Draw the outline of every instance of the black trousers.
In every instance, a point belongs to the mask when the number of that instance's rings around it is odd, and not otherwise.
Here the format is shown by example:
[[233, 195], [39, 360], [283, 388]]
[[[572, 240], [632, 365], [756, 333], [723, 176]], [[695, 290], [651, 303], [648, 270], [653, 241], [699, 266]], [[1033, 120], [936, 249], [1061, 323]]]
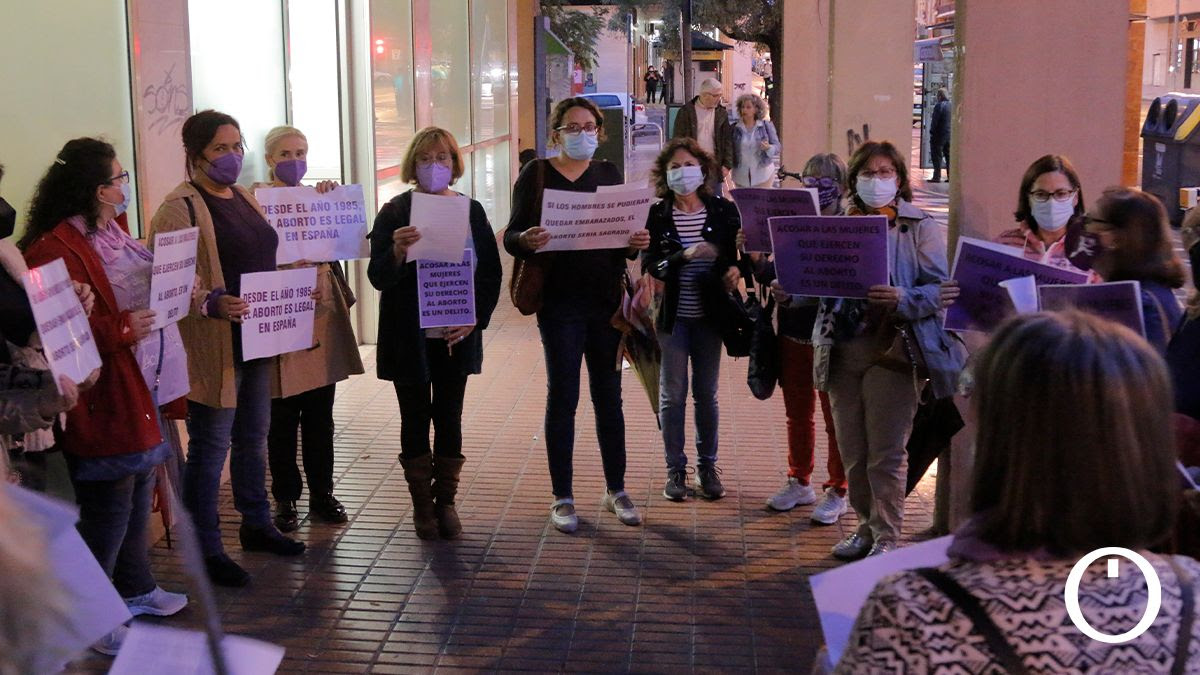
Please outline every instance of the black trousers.
[[430, 382], [415, 384], [394, 383], [401, 416], [401, 458], [409, 460], [431, 453], [430, 436], [431, 424], [435, 433], [431, 451], [438, 457], [462, 458], [462, 414], [467, 378], [451, 357], [444, 339], [427, 339], [426, 344], [426, 356], [430, 374]]
[[942, 167], [945, 166], [948, 181], [950, 146], [950, 139], [931, 139], [931, 145], [930, 149], [934, 171], [932, 179], [935, 181], [941, 180]]
[[271, 493], [276, 501], [297, 501], [302, 494], [302, 481], [297, 462], [297, 442], [299, 437], [305, 479], [308, 486], [310, 499], [331, 494], [333, 485], [334, 450], [333, 446], [334, 426], [332, 411], [336, 385], [332, 384], [292, 396], [272, 400], [270, 430], [268, 436], [268, 459], [272, 480]]

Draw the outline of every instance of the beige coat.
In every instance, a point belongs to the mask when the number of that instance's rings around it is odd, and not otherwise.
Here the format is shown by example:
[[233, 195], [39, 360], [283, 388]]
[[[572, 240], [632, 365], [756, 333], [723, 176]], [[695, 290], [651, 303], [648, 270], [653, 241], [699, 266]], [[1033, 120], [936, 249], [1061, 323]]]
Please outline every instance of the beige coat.
[[310, 349], [284, 354], [273, 359], [272, 378], [272, 398], [288, 397], [341, 381], [352, 375], [364, 372], [350, 320], [346, 294], [350, 291], [338, 283], [331, 270], [331, 263], [322, 263], [318, 265], [317, 286], [321, 295], [315, 311], [313, 334], [315, 343]]
[[[201, 308], [211, 289], [226, 287], [220, 262], [212, 219], [203, 198], [192, 184], [185, 181], [168, 194], [152, 219], [147, 239], [152, 248], [156, 233], [185, 229], [195, 225], [201, 230], [197, 248], [197, 287], [193, 293], [191, 312], [179, 322], [179, 330], [186, 349], [191, 390], [188, 399], [210, 407], [236, 408], [236, 389], [234, 375], [234, 356], [231, 324], [228, 320], [202, 316]], [[253, 195], [242, 186], [234, 186], [255, 208], [259, 206]]]

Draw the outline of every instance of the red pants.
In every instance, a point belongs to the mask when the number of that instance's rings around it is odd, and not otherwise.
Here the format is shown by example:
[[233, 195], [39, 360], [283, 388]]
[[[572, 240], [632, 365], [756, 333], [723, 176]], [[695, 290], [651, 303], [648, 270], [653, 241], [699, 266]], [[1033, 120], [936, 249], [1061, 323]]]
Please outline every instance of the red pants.
[[787, 422], [789, 477], [797, 478], [801, 484], [808, 485], [815, 466], [816, 431], [814, 418], [817, 398], [819, 393], [829, 447], [827, 466], [829, 479], [823, 483], [823, 488], [835, 487], [840, 495], [846, 494], [847, 482], [837, 444], [829, 399], [825, 392], [815, 392], [812, 379], [814, 351], [811, 345], [779, 337], [781, 361], [780, 384], [784, 398]]

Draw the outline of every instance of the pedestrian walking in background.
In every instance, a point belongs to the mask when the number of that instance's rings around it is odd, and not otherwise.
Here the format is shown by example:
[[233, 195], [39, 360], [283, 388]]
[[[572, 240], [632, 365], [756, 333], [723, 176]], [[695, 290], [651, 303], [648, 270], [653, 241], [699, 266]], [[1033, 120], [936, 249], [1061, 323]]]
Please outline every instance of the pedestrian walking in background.
[[750, 187], [769, 188], [774, 184], [777, 158], [781, 156], [782, 148], [775, 126], [766, 116], [768, 107], [763, 99], [753, 94], [744, 94], [737, 99], [738, 122], [732, 125], [733, 160], [732, 175], [736, 187]]
[[[847, 510], [847, 481], [838, 445], [829, 393], [815, 391], [813, 380], [814, 347], [813, 336], [818, 307], [818, 299], [791, 295], [783, 291], [777, 280], [773, 262], [752, 254], [756, 260], [760, 283], [769, 285], [777, 301], [780, 366], [779, 382], [785, 405], [788, 451], [788, 479], [784, 486], [767, 500], [767, 507], [777, 511], [787, 511], [797, 506], [817, 503], [811, 516], [812, 523], [833, 525]], [[809, 159], [802, 172], [803, 185], [817, 190], [822, 215], [835, 216], [844, 214], [847, 193], [847, 166], [836, 154], [818, 154]], [[820, 501], [810, 481], [815, 465], [816, 434], [815, 415], [819, 398], [829, 450], [826, 464], [828, 478], [822, 486]]]
[[[476, 263], [474, 273], [475, 325], [429, 330], [421, 329], [417, 261], [408, 258], [408, 249], [422, 237], [412, 224], [413, 191], [405, 191], [383, 206], [369, 235], [372, 252], [367, 274], [374, 288], [381, 290], [377, 364], [377, 377], [393, 382], [401, 414], [401, 446], [400, 461], [413, 503], [413, 527], [421, 539], [458, 538], [462, 528], [455, 503], [465, 457], [462, 452], [462, 412], [468, 376], [482, 372], [483, 336], [499, 298], [502, 271], [493, 231], [481, 203], [471, 199], [469, 207], [470, 243]], [[412, 141], [401, 166], [401, 178], [419, 193], [457, 199], [463, 196], [449, 187], [463, 175], [464, 165], [457, 141], [448, 131], [431, 126], [419, 132]], [[431, 424], [435, 432], [432, 449], [429, 442]]]
[[182, 501], [192, 514], [209, 578], [219, 585], [244, 586], [251, 577], [225, 553], [221, 537], [218, 501], [222, 470], [228, 453], [234, 504], [243, 517], [238, 536], [243, 549], [289, 556], [302, 554], [306, 545], [280, 533], [273, 523], [265, 484], [267, 441], [271, 410], [270, 358], [243, 359], [241, 325], [250, 307], [239, 295], [242, 274], [275, 270], [278, 238], [251, 192], [237, 184], [244, 156], [244, 142], [237, 120], [223, 113], [207, 109], [190, 116], [181, 129], [188, 177], [166, 197], [152, 220], [149, 236], [198, 226], [197, 264], [197, 293], [204, 296], [178, 324], [187, 351], [190, 382], [187, 421], [189, 444], [182, 482]]
[[[80, 513], [78, 527], [80, 534], [134, 615], [171, 616], [187, 606], [187, 596], [160, 589], [151, 568], [147, 530], [157, 467], [173, 455], [162, 408], [158, 403], [159, 379], [187, 387], [186, 357], [175, 326], [152, 331], [155, 312], [149, 309], [153, 255], [116, 222], [130, 204], [129, 178], [110, 143], [92, 138], [73, 139], [60, 150], [37, 187], [21, 245], [30, 268], [62, 259], [73, 281], [95, 288], [95, 308], [87, 319], [102, 362], [95, 385], [81, 392], [79, 402], [68, 413], [61, 440]], [[121, 624], [92, 647], [98, 652], [115, 656], [129, 628]], [[141, 365], [149, 354], [163, 369], [146, 373]]]
[[645, 89], [648, 103], [654, 103], [661, 81], [661, 76], [656, 70], [654, 66], [649, 66], [644, 78]]
[[918, 404], [917, 356], [902, 364], [886, 356], [898, 339], [920, 352], [928, 370], [930, 394], [939, 399], [953, 395], [965, 356], [960, 344], [941, 328], [941, 283], [948, 278], [945, 240], [936, 220], [911, 204], [912, 194], [905, 160], [892, 143], [868, 141], [856, 151], [849, 164], [848, 182], [851, 191], [848, 215], [882, 215], [887, 217], [890, 284], [870, 287], [867, 299], [821, 299], [814, 334], [814, 378], [817, 389], [829, 392], [839, 449], [847, 474], [850, 503], [859, 517], [859, 528], [832, 549], [834, 556], [847, 561], [895, 549], [903, 520], [907, 458], [905, 445]]
[[603, 135], [603, 117], [591, 100], [575, 97], [558, 102], [551, 115], [549, 144], [561, 151], [551, 160], [533, 160], [521, 173], [514, 184], [511, 217], [503, 237], [506, 250], [521, 261], [539, 265], [545, 274], [537, 320], [545, 355], [548, 388], [545, 421], [545, 439], [554, 500], [549, 514], [554, 527], [569, 534], [578, 528], [572, 489], [576, 410], [578, 406], [581, 362], [586, 360], [597, 435], [607, 490], [602, 502], [623, 524], [639, 525], [642, 517], [625, 490], [626, 446], [618, 352], [622, 334], [610, 323], [621, 302], [627, 260], [649, 245], [650, 235], [643, 230], [633, 234], [626, 249], [569, 251], [538, 253], [550, 240], [550, 232], [539, 226], [543, 189], [595, 192], [597, 187], [624, 183], [622, 172], [610, 162], [591, 159]]
[[[333, 405], [336, 391], [336, 383], [364, 371], [350, 319], [349, 308], [355, 299], [338, 261], [286, 264], [287, 269], [315, 265], [317, 269], [317, 292], [313, 294], [316, 305], [313, 323], [313, 346], [308, 349], [282, 354], [272, 359], [271, 387], [272, 397], [270, 430], [268, 436], [268, 462], [272, 478], [271, 491], [276, 503], [274, 523], [283, 533], [297, 530], [299, 517], [297, 502], [301, 498], [303, 482], [297, 465], [298, 435], [303, 459], [304, 477], [309, 489], [309, 514], [312, 519], [333, 524], [345, 523], [348, 519], [344, 506], [333, 495], [334, 445]], [[307, 171], [308, 141], [296, 127], [280, 126], [267, 133], [264, 150], [270, 181], [253, 187], [297, 187]], [[336, 182], [325, 180], [314, 186], [317, 193], [326, 193], [338, 186]]]
[[664, 63], [662, 74], [662, 102], [669, 104], [674, 102], [673, 90], [675, 75], [675, 67], [673, 61], [667, 59]]
[[708, 177], [710, 193], [720, 196], [723, 182], [733, 168], [735, 149], [733, 141], [733, 131], [727, 110], [721, 103], [723, 89], [720, 81], [709, 77], [700, 84], [700, 93], [680, 109], [677, 115], [671, 138], [690, 138], [696, 141], [704, 152], [714, 159], [718, 170]]
[[949, 181], [949, 164], [951, 133], [951, 106], [945, 88], [939, 88], [936, 93], [937, 101], [932, 112], [929, 131], [930, 143], [930, 149], [934, 171], [933, 176], [930, 182], [942, 182], [941, 176], [943, 165], [946, 169], [946, 180]]
[[655, 321], [662, 353], [659, 408], [668, 476], [662, 495], [671, 501], [683, 501], [688, 496], [687, 477], [688, 460], [685, 451], [685, 414], [690, 366], [696, 433], [698, 493], [708, 499], [720, 499], [725, 493], [717, 466], [719, 412], [717, 394], [723, 342], [717, 315], [707, 306], [708, 287], [719, 285], [724, 294], [735, 288], [740, 277], [736, 239], [741, 225], [736, 205], [711, 193], [707, 179], [718, 170], [712, 158], [691, 138], [673, 139], [658, 156], [650, 176], [660, 200], [650, 208], [647, 227], [652, 241], [642, 259], [643, 270], [664, 283], [663, 300]]

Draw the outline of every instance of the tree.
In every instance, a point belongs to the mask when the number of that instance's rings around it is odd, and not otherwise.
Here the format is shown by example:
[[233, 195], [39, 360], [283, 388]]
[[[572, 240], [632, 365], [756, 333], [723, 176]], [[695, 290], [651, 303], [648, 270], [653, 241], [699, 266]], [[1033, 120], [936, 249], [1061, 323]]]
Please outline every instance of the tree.
[[[773, 119], [777, 128], [784, 129], [780, 82], [784, 56], [782, 46], [783, 41], [782, 0], [693, 0], [693, 20], [697, 26], [715, 26], [732, 39], [762, 45], [771, 54], [773, 85], [768, 90], [768, 101]], [[609, 30], [624, 30], [626, 25], [625, 15], [630, 12], [661, 8], [664, 14], [663, 46], [667, 49], [679, 49], [679, 9], [681, 0], [617, 0], [613, 3], [621, 9], [610, 18]]]
[[566, 0], [543, 0], [541, 7], [543, 15], [550, 19], [550, 29], [574, 55], [574, 61], [587, 71], [593, 68], [597, 55], [595, 46], [605, 25], [602, 11], [597, 8], [588, 13], [564, 6]]

